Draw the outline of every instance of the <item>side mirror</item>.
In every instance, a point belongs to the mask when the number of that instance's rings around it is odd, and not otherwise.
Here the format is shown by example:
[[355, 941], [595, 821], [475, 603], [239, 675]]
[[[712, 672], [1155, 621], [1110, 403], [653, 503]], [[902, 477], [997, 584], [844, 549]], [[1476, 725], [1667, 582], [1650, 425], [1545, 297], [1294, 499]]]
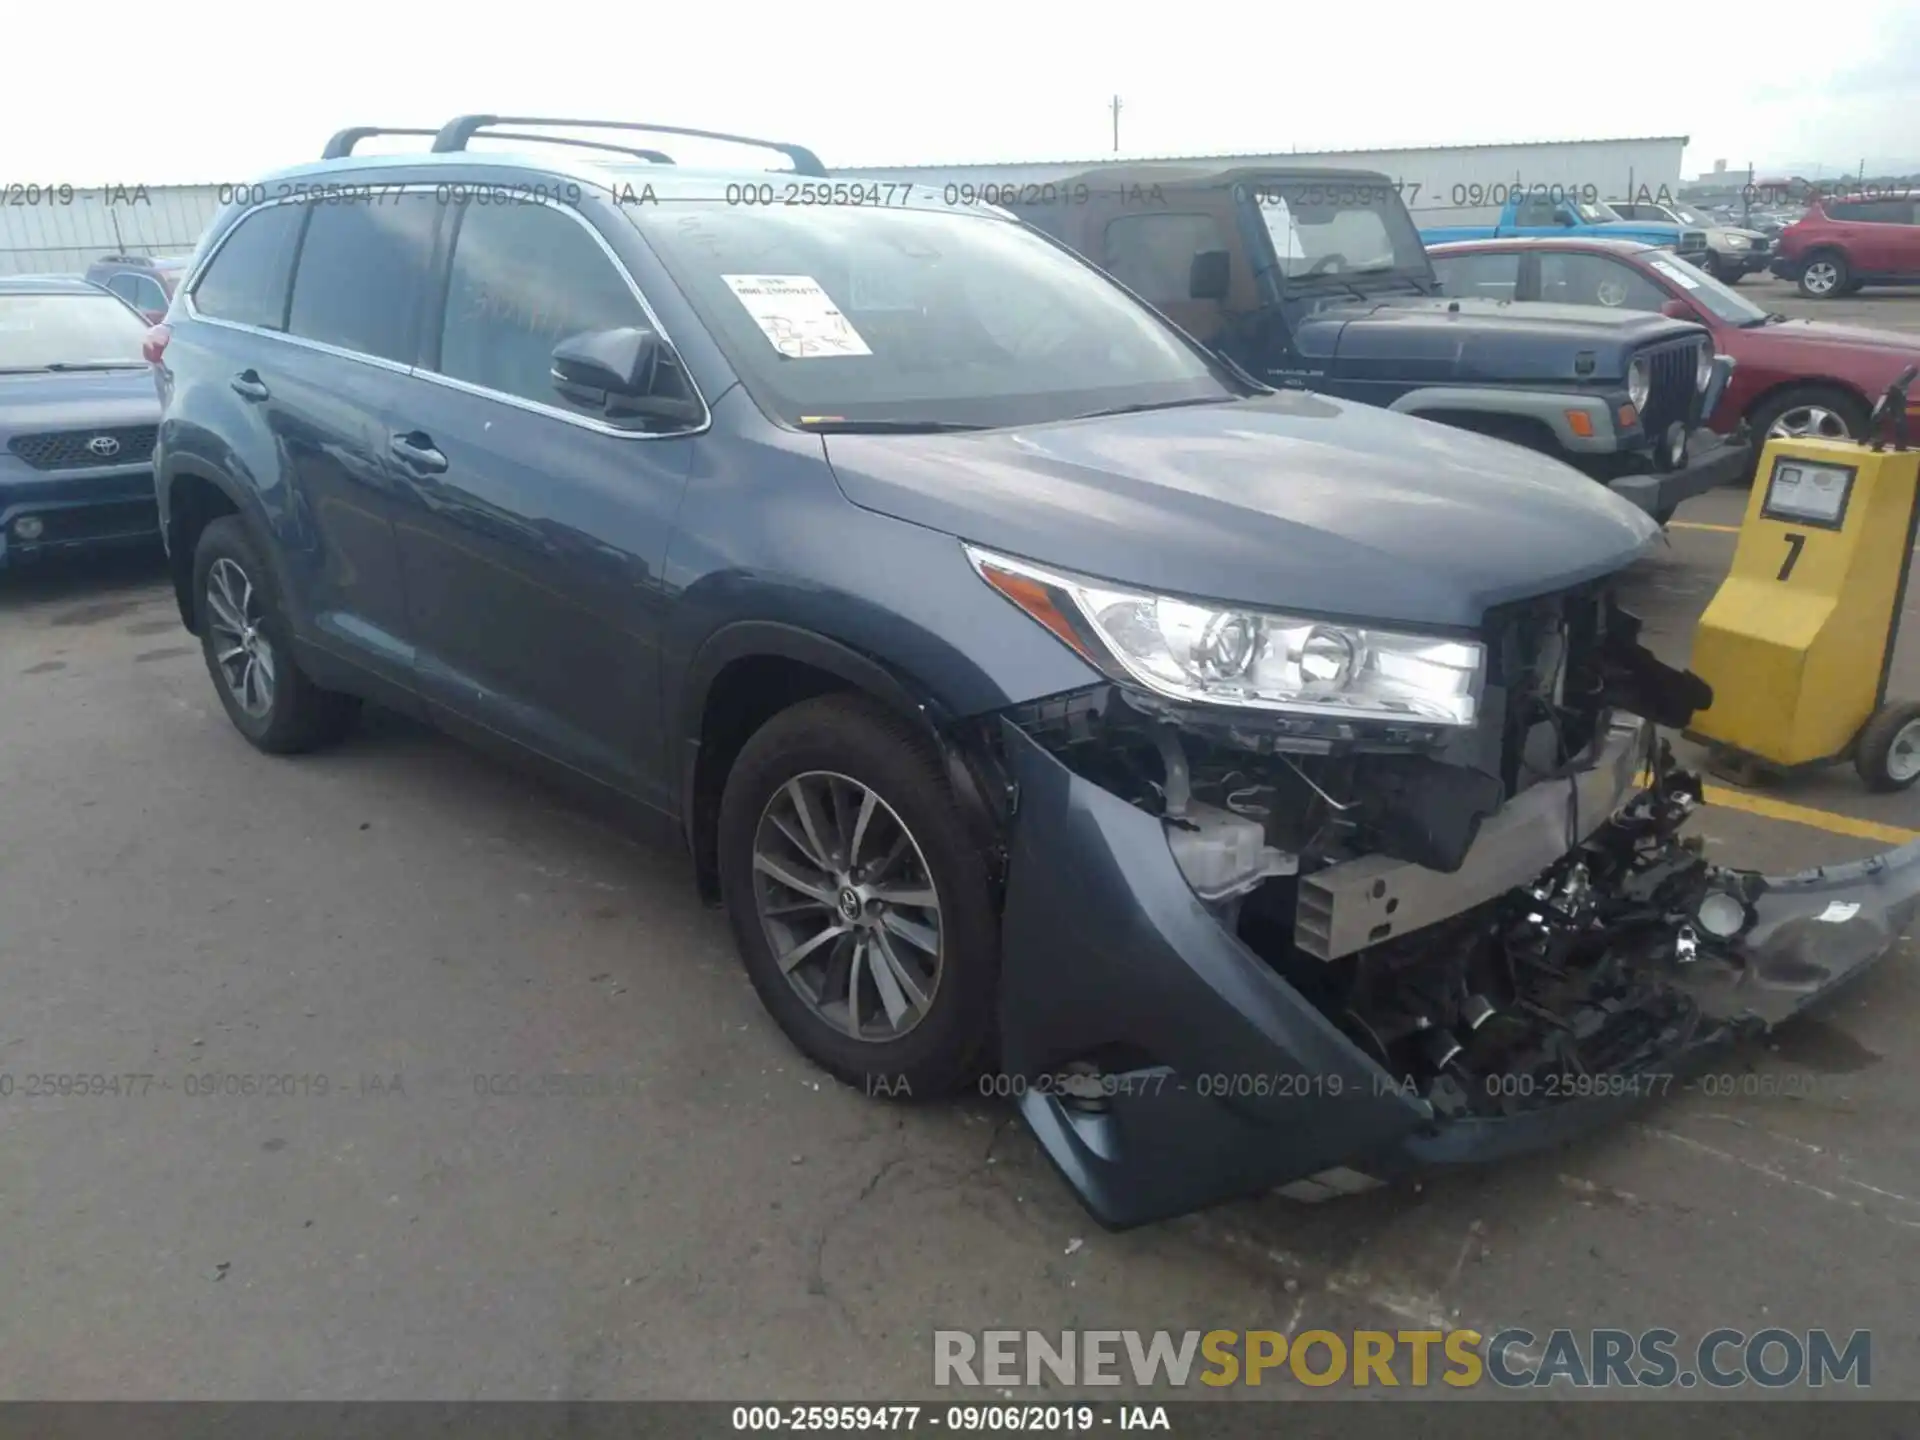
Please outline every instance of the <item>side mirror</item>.
[[1197, 300], [1225, 301], [1228, 295], [1230, 282], [1230, 253], [1224, 250], [1210, 250], [1196, 253], [1191, 262], [1189, 292], [1190, 298]]
[[1688, 321], [1698, 321], [1700, 317], [1687, 301], [1678, 297], [1673, 297], [1663, 301], [1659, 312], [1666, 317]]
[[651, 390], [660, 348], [657, 334], [649, 328], [634, 326], [576, 334], [558, 343], [551, 352], [552, 374], [557, 388], [580, 404], [605, 405], [610, 399], [645, 396]]

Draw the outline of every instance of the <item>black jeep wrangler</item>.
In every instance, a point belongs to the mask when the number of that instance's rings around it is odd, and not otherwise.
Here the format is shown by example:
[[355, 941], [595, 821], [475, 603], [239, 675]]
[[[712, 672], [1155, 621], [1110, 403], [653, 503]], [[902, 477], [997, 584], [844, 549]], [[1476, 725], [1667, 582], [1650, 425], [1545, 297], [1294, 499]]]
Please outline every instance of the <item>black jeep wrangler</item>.
[[994, 197], [1004, 208], [1083, 255], [1261, 381], [1295, 384], [1495, 436], [1560, 457], [1665, 522], [1681, 501], [1744, 474], [1749, 448], [1700, 426], [1730, 375], [1732, 360], [1714, 356], [1710, 334], [1697, 324], [1600, 308], [1445, 297], [1393, 181], [1367, 171], [1286, 170], [1145, 164], [1097, 168], [1067, 179]]

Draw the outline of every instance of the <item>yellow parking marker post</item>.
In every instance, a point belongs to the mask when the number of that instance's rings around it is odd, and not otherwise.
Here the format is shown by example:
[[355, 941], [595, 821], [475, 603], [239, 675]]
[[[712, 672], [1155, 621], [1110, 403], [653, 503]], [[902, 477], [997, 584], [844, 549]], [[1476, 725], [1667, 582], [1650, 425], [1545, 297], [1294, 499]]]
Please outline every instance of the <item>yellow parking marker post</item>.
[[[1901, 790], [1920, 780], [1920, 704], [1889, 701], [1886, 693], [1920, 509], [1920, 452], [1906, 448], [1906, 390], [1920, 369], [1910, 366], [1878, 402], [1868, 428], [1870, 442], [1775, 438], [1765, 446], [1729, 575], [1700, 619], [1690, 667], [1713, 687], [1714, 699], [1685, 733], [1710, 748], [1709, 768], [1740, 785], [1850, 759], [1870, 790]], [[1889, 450], [1880, 431], [1889, 421], [1895, 433]]]

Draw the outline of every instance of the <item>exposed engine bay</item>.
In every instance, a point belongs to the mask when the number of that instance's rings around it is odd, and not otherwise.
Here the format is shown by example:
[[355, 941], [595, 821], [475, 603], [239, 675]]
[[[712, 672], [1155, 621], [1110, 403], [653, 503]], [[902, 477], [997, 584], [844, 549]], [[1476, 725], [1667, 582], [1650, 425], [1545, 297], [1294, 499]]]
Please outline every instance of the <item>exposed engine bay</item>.
[[1077, 774], [1162, 820], [1174, 855], [1200, 903], [1409, 1093], [1429, 1101], [1436, 1116], [1505, 1115], [1599, 1092], [1723, 1032], [1679, 982], [1695, 970], [1735, 971], [1764, 879], [1713, 865], [1679, 831], [1701, 799], [1698, 778], [1679, 770], [1652, 726], [1682, 727], [1712, 694], [1694, 675], [1665, 666], [1638, 643], [1638, 622], [1596, 592], [1549, 597], [1489, 618], [1489, 679], [1480, 723], [1467, 732], [1356, 724], [1335, 735], [1274, 716], [1186, 708], [1114, 684], [1025, 708], [1011, 719]]

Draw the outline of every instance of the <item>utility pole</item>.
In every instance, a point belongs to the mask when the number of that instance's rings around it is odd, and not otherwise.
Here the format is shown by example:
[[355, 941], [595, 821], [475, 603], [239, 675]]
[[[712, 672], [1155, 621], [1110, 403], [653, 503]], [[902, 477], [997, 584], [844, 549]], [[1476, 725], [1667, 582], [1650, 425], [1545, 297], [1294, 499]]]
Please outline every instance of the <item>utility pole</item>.
[[1113, 150], [1116, 155], [1120, 152], [1119, 123], [1122, 101], [1120, 96], [1116, 95], [1111, 99], [1110, 108], [1112, 115], [1113, 137]]

